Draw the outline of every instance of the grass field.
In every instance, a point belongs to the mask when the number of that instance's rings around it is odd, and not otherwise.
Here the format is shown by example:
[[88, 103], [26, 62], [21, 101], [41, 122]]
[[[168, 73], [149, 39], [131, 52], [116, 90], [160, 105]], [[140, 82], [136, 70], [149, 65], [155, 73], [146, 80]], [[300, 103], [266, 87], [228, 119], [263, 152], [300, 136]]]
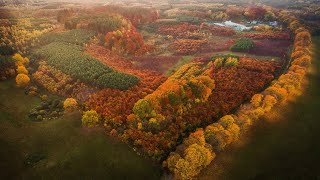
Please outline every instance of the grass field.
[[78, 179], [115, 179], [160, 179], [161, 172], [159, 167], [151, 165], [151, 163], [139, 156], [130, 148], [126, 145], [108, 138], [103, 131], [98, 129], [89, 131], [81, 128], [81, 115], [76, 113], [67, 115], [57, 119], [38, 122], [33, 122], [28, 120], [27, 115], [29, 111], [41, 102], [38, 98], [25, 95], [23, 90], [15, 87], [14, 81], [0, 82], [0, 179], [69, 179], [73, 178]]
[[320, 138], [320, 113], [319, 109], [320, 105], [320, 37], [314, 37], [315, 52], [312, 69], [308, 77], [309, 83], [304, 92], [296, 101], [283, 108], [278, 110], [280, 117], [272, 118], [268, 118], [257, 125], [245, 144], [237, 148], [231, 148], [216, 159], [214, 164], [210, 165], [207, 169], [202, 172], [199, 179], [260, 179], [320, 179], [320, 143], [318, 142]]

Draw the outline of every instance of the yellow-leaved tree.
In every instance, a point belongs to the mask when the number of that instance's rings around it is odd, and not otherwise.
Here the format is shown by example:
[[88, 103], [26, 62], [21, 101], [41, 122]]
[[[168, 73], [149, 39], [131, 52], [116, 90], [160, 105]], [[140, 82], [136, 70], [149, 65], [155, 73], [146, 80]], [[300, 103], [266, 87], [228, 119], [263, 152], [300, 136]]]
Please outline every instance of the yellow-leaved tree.
[[91, 110], [84, 112], [84, 113], [82, 117], [82, 122], [83, 126], [90, 127], [88, 128], [95, 127], [99, 122], [100, 117], [99, 115], [96, 111], [92, 110]]
[[20, 65], [19, 64], [16, 70], [18, 74], [26, 74], [27, 75], [28, 74], [28, 70], [24, 67], [26, 66]]
[[68, 98], [64, 101], [64, 105], [63, 105], [65, 110], [69, 112], [76, 110], [78, 105], [77, 101], [73, 98]]
[[19, 74], [16, 76], [16, 80], [17, 86], [22, 87], [24, 87], [28, 85], [30, 81], [30, 77], [29, 79], [28, 75], [23, 74]]

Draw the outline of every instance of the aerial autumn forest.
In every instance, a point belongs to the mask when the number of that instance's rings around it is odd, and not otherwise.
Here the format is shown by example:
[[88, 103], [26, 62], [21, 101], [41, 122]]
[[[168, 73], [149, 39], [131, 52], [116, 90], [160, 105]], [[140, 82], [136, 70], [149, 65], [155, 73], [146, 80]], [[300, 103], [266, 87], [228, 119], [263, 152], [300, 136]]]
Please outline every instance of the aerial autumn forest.
[[166, 179], [171, 180], [218, 179], [317, 179], [320, 175], [320, 145], [315, 141], [320, 135], [319, 109], [320, 95], [320, 0], [289, 0], [285, 1], [267, 0], [171, 0], [78, 0], [66, 1], [44, 0], [0, 0], [0, 175], [0, 179]]

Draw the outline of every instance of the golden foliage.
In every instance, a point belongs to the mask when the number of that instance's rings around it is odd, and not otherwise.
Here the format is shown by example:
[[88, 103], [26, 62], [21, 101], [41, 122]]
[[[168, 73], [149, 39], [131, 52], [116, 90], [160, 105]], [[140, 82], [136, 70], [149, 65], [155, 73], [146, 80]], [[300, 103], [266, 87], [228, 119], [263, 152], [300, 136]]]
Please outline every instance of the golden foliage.
[[16, 76], [16, 80], [17, 86], [22, 87], [24, 87], [28, 85], [30, 81], [30, 79], [28, 75], [23, 74], [19, 74]]
[[74, 110], [77, 109], [78, 104], [76, 100], [73, 98], [68, 98], [64, 101], [63, 106], [66, 111], [70, 111], [69, 112]]
[[96, 111], [92, 110], [88, 111], [84, 112], [84, 113], [82, 117], [82, 125], [90, 128], [97, 126], [97, 125], [99, 122], [100, 117], [98, 113]]
[[18, 74], [24, 74], [28, 75], [28, 70], [24, 67], [26, 66], [20, 65], [19, 65], [16, 70]]
[[17, 66], [20, 65], [27, 65], [29, 63], [29, 59], [27, 58], [22, 57], [20, 54], [17, 53], [12, 56], [12, 57], [15, 61]]

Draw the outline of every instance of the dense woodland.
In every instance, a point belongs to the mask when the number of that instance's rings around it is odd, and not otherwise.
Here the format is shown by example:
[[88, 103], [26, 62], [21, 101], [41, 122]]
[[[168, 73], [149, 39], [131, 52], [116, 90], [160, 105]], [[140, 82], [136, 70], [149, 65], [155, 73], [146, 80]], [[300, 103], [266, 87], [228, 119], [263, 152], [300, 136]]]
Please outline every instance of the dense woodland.
[[[317, 18], [307, 6], [308, 14], [264, 5], [237, 5], [209, 3], [205, 6], [178, 6], [151, 8], [120, 5], [88, 6], [88, 7], [60, 5], [49, 7], [20, 7], [0, 9], [0, 77], [2, 82], [14, 78], [18, 87], [25, 89], [26, 95], [40, 98], [44, 104], [30, 112], [29, 116], [32, 121], [52, 120], [66, 113], [77, 111], [82, 113], [81, 121], [84, 128], [103, 127], [107, 135], [118, 140], [126, 143], [141, 155], [162, 166], [164, 170], [176, 179], [191, 179], [207, 166], [230, 144], [239, 140], [261, 117], [290, 98], [297, 95], [311, 62], [311, 33], [319, 33], [315, 26], [308, 26], [314, 22], [304, 20]], [[228, 20], [251, 28], [242, 31], [232, 27], [216, 25]], [[63, 102], [48, 99], [49, 93], [64, 98]]]

